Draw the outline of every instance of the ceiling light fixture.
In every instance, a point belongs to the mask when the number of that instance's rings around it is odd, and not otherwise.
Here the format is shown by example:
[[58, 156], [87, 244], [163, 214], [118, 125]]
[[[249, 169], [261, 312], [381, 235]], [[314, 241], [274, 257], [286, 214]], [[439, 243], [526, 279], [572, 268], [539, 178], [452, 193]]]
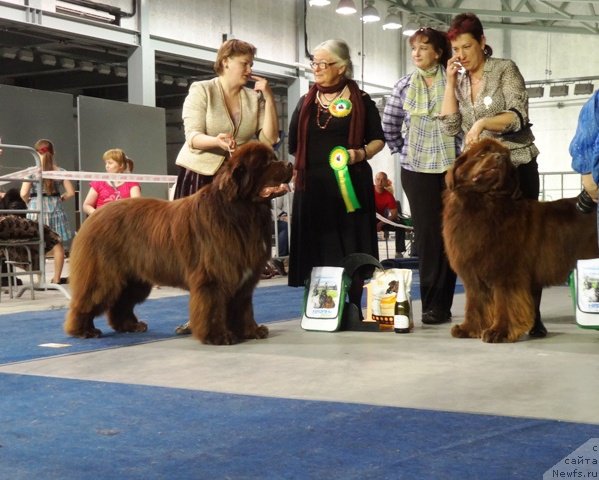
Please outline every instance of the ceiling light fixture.
[[2, 58], [9, 59], [15, 59], [17, 55], [18, 50], [17, 48], [9, 47], [4, 47], [0, 48], [0, 54]]
[[33, 62], [34, 58], [34, 55], [32, 50], [28, 50], [24, 49], [25, 50], [19, 50], [17, 57], [19, 60], [27, 62]]
[[170, 75], [160, 75], [160, 79], [162, 84], [168, 85], [172, 85], [174, 80], [172, 76]]
[[62, 68], [69, 69], [73, 69], [75, 66], [75, 62], [73, 59], [69, 58], [61, 58], [60, 61], [60, 65]]
[[125, 67], [119, 66], [114, 66], [113, 69], [114, 74], [116, 77], [120, 77], [123, 78], [127, 77], [127, 70]]
[[357, 10], [353, 1], [354, 0], [340, 0], [337, 7], [336, 12], [339, 14], [345, 15], [349, 15], [353, 14], [357, 12]]
[[55, 56], [53, 55], [46, 54], [42, 54], [41, 53], [40, 58], [42, 64], [48, 66], [54, 66], [57, 64], [57, 60]]
[[180, 77], [176, 77], [174, 83], [175, 81], [175, 85], [179, 87], [188, 87], [188, 81], [186, 78]]
[[330, 0], [310, 0], [309, 3], [310, 6], [326, 6], [330, 4], [331, 3]]
[[111, 69], [110, 65], [104, 64], [98, 64], [96, 67], [97, 72], [100, 74], [104, 75], [108, 75], [111, 73]]
[[383, 28], [385, 30], [389, 29], [390, 30], [396, 30], [402, 28], [401, 18], [393, 7], [388, 7], [388, 13], [384, 21]]
[[380, 21], [380, 15], [378, 11], [374, 5], [374, 0], [365, 0], [366, 7], [362, 10], [362, 21], [365, 23], [371, 23]]
[[93, 63], [89, 61], [81, 60], [78, 65], [80, 70], [83, 71], [88, 72], [92, 72], [94, 69], [94, 65]]
[[419, 25], [417, 24], [413, 21], [408, 21], [407, 25], [403, 28], [402, 34], [406, 36], [412, 36], [419, 29]]

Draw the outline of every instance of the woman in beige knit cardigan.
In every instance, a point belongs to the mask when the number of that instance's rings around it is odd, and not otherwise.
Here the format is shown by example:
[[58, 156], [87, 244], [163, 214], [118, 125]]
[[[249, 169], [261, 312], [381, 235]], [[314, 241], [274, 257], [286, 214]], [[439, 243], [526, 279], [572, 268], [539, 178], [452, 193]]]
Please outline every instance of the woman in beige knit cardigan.
[[[273, 146], [278, 140], [278, 118], [273, 93], [266, 79], [252, 74], [252, 67], [257, 48], [243, 40], [232, 39], [223, 43], [217, 54], [214, 69], [218, 76], [210, 80], [194, 82], [191, 86], [183, 106], [183, 117], [186, 141], [178, 155], [176, 164], [180, 166], [174, 197], [179, 198], [193, 194], [203, 186], [211, 182], [215, 174], [231, 152], [238, 146], [254, 138]], [[256, 81], [253, 90], [245, 86], [249, 80]]]

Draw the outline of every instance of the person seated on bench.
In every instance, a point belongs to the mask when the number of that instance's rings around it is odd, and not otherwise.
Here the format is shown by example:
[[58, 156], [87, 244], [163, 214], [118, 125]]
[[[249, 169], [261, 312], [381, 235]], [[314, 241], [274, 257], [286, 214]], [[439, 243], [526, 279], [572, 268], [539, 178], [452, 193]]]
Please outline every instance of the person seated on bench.
[[[376, 174], [374, 184], [376, 213], [381, 215], [393, 222], [400, 223], [401, 205], [387, 188], [389, 183], [388, 177], [386, 173], [381, 171]], [[377, 231], [382, 231], [386, 232], [391, 231], [396, 231], [395, 242], [396, 249], [395, 254], [396, 258], [402, 258], [405, 251], [405, 230], [401, 228], [390, 225], [382, 221], [377, 221]]]
[[[39, 238], [39, 229], [37, 221], [25, 218], [26, 214], [16, 214], [2, 213], [3, 210], [26, 210], [27, 206], [20, 196], [19, 189], [12, 188], [0, 196], [0, 242], [8, 242], [12, 240], [34, 240]], [[44, 252], [54, 257], [55, 270], [52, 283], [65, 283], [65, 279], [61, 279], [60, 275], [61, 259], [64, 255], [64, 249], [59, 235], [48, 226], [44, 224]], [[20, 246], [10, 246], [7, 251], [11, 260], [19, 262], [28, 262], [27, 248]], [[39, 252], [37, 248], [31, 251], [34, 271], [39, 264]], [[4, 255], [4, 249], [0, 250], [2, 274], [7, 272]], [[2, 277], [2, 285], [6, 286], [8, 279]], [[16, 279], [18, 285], [20, 280]]]

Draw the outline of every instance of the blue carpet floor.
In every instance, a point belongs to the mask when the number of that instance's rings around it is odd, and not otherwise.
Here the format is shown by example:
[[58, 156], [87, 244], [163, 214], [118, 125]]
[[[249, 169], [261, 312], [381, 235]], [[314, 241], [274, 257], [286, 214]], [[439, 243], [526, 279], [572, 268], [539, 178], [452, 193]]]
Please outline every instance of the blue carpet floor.
[[353, 404], [279, 399], [119, 384], [0, 374], [0, 478], [13, 480], [144, 479], [233, 479], [237, 480], [328, 479], [358, 480], [373, 479], [494, 480], [541, 479], [546, 471], [592, 437], [599, 437], [599, 426], [544, 420], [477, 415]]
[[[135, 308], [139, 319], [148, 322], [149, 329], [146, 333], [124, 334], [117, 334], [108, 325], [104, 317], [99, 317], [95, 322], [96, 327], [102, 330], [103, 336], [97, 339], [79, 339], [70, 337], [64, 334], [62, 327], [66, 310], [62, 309], [0, 315], [0, 364], [4, 364], [51, 356], [91, 351], [150, 342], [175, 337], [174, 328], [188, 320], [188, 294], [179, 296], [148, 300]], [[257, 288], [254, 294], [254, 309], [256, 321], [262, 323], [288, 320], [301, 317], [303, 296], [303, 289], [280, 285]], [[419, 288], [417, 272], [415, 273], [412, 288], [412, 300], [419, 300]], [[463, 285], [457, 284], [456, 293], [463, 292]]]
[[[114, 332], [108, 325], [104, 316], [96, 319], [95, 325], [103, 331], [103, 337], [96, 339], [80, 339], [67, 336], [62, 327], [66, 310], [62, 309], [19, 313], [0, 316], [0, 364], [3, 364], [51, 356], [91, 351], [150, 342], [174, 337], [176, 326], [186, 322], [188, 318], [188, 295], [149, 300], [135, 308], [138, 318], [148, 323], [148, 331], [144, 333], [123, 334]], [[257, 288], [254, 294], [254, 312], [257, 323], [267, 323], [275, 321], [287, 320], [300, 317], [303, 294], [303, 290], [284, 286]], [[53, 346], [42, 346], [49, 344], [58, 344]]]
[[[551, 468], [591, 438], [599, 438], [599, 426], [549, 420], [480, 415], [345, 403], [294, 400], [159, 387], [121, 384], [0, 373], [0, 480], [86, 480], [90, 479], [155, 480], [227, 479], [238, 480], [403, 480], [523, 480], [553, 478]], [[148, 301], [139, 308], [140, 317], [150, 321], [150, 330], [144, 334], [112, 334], [101, 321], [97, 325], [108, 333], [100, 340], [73, 340], [62, 333], [63, 310], [0, 316], [0, 362], [4, 363], [59, 354], [125, 346], [172, 337], [174, 326], [187, 320], [187, 295]], [[255, 294], [256, 318], [262, 323], [299, 317], [303, 290], [278, 286], [259, 288]], [[62, 342], [72, 345], [67, 349], [41, 349], [39, 343]]]

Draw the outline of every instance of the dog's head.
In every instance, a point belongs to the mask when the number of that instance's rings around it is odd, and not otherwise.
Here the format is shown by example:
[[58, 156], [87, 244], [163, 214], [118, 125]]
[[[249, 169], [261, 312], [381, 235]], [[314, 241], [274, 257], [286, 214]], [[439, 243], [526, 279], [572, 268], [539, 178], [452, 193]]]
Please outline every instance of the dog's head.
[[459, 156], [452, 167], [448, 171], [445, 178], [448, 190], [508, 195], [515, 195], [519, 190], [518, 179], [516, 169], [511, 162], [510, 150], [495, 139], [486, 138], [476, 143]]
[[237, 148], [231, 157], [219, 172], [214, 181], [220, 190], [229, 201], [241, 200], [256, 201], [268, 200], [286, 193], [276, 188], [283, 184], [289, 182], [292, 177], [293, 169], [291, 163], [279, 161], [271, 147], [258, 141], [251, 141]]

